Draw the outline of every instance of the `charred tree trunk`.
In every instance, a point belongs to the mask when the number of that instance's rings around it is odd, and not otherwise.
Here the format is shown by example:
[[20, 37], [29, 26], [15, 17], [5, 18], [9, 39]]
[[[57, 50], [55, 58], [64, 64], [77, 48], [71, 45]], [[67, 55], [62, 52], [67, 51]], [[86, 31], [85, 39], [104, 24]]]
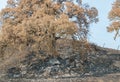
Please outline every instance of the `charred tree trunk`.
[[55, 33], [53, 33], [52, 36], [53, 37], [52, 40], [52, 55], [54, 56], [58, 56], [57, 50], [56, 47], [57, 44], [56, 43], [57, 39], [55, 35]]

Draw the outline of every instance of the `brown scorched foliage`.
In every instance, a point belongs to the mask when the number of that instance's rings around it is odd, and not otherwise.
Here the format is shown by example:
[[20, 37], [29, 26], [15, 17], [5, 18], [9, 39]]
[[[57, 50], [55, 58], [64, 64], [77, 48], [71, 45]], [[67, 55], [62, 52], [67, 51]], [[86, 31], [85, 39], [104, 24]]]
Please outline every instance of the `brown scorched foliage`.
[[[76, 1], [74, 0], [27, 0], [8, 0], [7, 3], [8, 3], [6, 7], [1, 11], [0, 16], [1, 27], [0, 32], [0, 55], [2, 56], [6, 55], [10, 55], [21, 52], [25, 51], [30, 52], [35, 52], [39, 57], [43, 57], [50, 56], [50, 55], [55, 56], [59, 55], [59, 54], [56, 49], [56, 41], [60, 39], [65, 39], [74, 41], [80, 44], [78, 41], [87, 41], [87, 37], [89, 32], [89, 28], [88, 28], [90, 23], [97, 22], [98, 20], [97, 16], [98, 14], [97, 9], [93, 7], [89, 7], [88, 5], [83, 5], [81, 0], [76, 0], [77, 3], [73, 3]], [[47, 52], [46, 53], [45, 55], [41, 55], [41, 51]]]
[[108, 26], [110, 27], [107, 27], [109, 33], [110, 32], [115, 32], [116, 33], [114, 39], [117, 39], [115, 38], [119, 36], [120, 24], [120, 0], [116, 0], [113, 5], [111, 11], [109, 13], [109, 18], [112, 23]]

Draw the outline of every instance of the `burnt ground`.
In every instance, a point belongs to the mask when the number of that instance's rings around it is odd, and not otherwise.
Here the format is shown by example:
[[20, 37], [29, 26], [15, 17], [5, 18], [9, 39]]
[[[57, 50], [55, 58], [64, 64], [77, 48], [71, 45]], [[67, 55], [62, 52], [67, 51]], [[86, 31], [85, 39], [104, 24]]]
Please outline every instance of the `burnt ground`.
[[[23, 78], [15, 76], [15, 72], [14, 75], [10, 74], [12, 75], [8, 77], [10, 78], [6, 77], [1, 77], [0, 82], [49, 82], [47, 81], [54, 82], [108, 82], [106, 81], [111, 82], [120, 82], [120, 62], [119, 58], [120, 58], [119, 54], [109, 54], [109, 57], [101, 56], [101, 60], [103, 57], [103, 59], [101, 62], [98, 58], [96, 61], [97, 63], [93, 65], [93, 67], [87, 69], [86, 73], [81, 77], [81, 76], [78, 75], [80, 74], [74, 75], [75, 74], [70, 75], [66, 74], [66, 75], [64, 74], [63, 76], [55, 77], [56, 75], [52, 77], [46, 77], [46, 75], [43, 77], [41, 77], [37, 76], [37, 77], [29, 75], [32, 73], [25, 74], [28, 76], [26, 78], [26, 76]], [[19, 69], [12, 68], [16, 71], [19, 71]], [[36, 67], [35, 70], [33, 67], [32, 72], [33, 70], [36, 71]], [[17, 75], [17, 72], [16, 73]], [[19, 72], [18, 73], [19, 75]]]
[[[30, 54], [23, 59], [18, 66], [14, 65], [13, 65], [10, 67], [4, 72], [0, 74], [0, 82], [49, 82], [88, 82], [120, 82], [120, 51], [118, 50], [111, 49], [107, 48], [97, 47], [98, 51], [97, 53], [93, 54], [87, 56], [87, 60], [83, 62], [84, 61], [80, 61], [80, 56], [79, 54], [75, 54], [71, 56], [66, 57], [60, 56], [62, 57], [55, 57], [57, 58], [51, 57], [47, 58], [44, 60], [42, 60], [36, 57], [36, 56], [34, 53]], [[70, 53], [69, 51], [68, 53]]]

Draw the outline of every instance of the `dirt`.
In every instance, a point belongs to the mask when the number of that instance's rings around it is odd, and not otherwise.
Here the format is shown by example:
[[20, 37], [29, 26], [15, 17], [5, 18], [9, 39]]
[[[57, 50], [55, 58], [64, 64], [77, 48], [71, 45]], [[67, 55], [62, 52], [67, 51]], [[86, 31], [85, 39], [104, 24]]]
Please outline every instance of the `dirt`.
[[120, 73], [115, 73], [117, 74], [110, 74], [100, 77], [90, 77], [92, 76], [81, 78], [68, 78], [54, 79], [49, 78], [47, 79], [24, 79], [26, 78], [18, 79], [8, 79], [10, 80], [6, 79], [8, 80], [2, 79], [0, 79], [0, 82], [120, 82]]

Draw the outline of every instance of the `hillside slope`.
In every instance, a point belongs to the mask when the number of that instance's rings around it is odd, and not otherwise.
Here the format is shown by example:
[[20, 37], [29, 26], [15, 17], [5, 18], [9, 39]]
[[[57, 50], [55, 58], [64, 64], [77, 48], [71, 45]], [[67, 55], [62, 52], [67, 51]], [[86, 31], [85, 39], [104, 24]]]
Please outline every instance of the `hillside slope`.
[[[106, 82], [106, 79], [108, 79], [108, 81], [115, 82], [119, 82], [120, 74], [120, 51], [118, 50], [111, 49], [107, 48], [103, 48], [95, 45], [91, 45], [96, 48], [94, 49], [97, 51], [93, 51], [94, 54], [91, 54], [87, 56], [87, 60], [83, 62], [80, 59], [80, 55], [76, 53], [75, 53], [71, 52], [70, 46], [69, 48], [66, 44], [64, 47], [63, 45], [61, 50], [59, 50], [61, 56], [57, 57], [49, 57], [44, 60], [39, 59], [34, 53], [30, 54], [26, 55], [28, 56], [22, 55], [16, 56], [14, 55], [8, 58], [7, 60], [1, 61], [0, 66], [0, 73], [1, 71], [0, 77], [1, 81], [3, 80], [7, 81], [6, 80], [12, 79], [14, 80], [16, 79], [17, 81], [14, 82], [20, 82], [18, 80], [19, 79], [23, 80], [23, 82], [30, 82], [30, 80], [29, 81], [25, 79], [30, 79], [32, 80], [31, 82], [33, 82], [34, 79], [45, 79], [52, 78], [50, 79], [74, 78], [74, 80], [79, 77], [80, 79], [78, 80], [84, 79], [85, 82], [86, 80], [87, 79], [91, 81], [98, 82]], [[18, 61], [21, 57], [23, 59], [19, 61]], [[42, 82], [40, 81], [34, 81], [37, 82]], [[95, 80], [97, 79], [101, 81], [99, 81]], [[83, 78], [87, 78], [85, 79]], [[15, 81], [11, 81], [13, 82]], [[57, 82], [56, 80], [55, 82]], [[109, 79], [110, 78], [112, 79]]]

